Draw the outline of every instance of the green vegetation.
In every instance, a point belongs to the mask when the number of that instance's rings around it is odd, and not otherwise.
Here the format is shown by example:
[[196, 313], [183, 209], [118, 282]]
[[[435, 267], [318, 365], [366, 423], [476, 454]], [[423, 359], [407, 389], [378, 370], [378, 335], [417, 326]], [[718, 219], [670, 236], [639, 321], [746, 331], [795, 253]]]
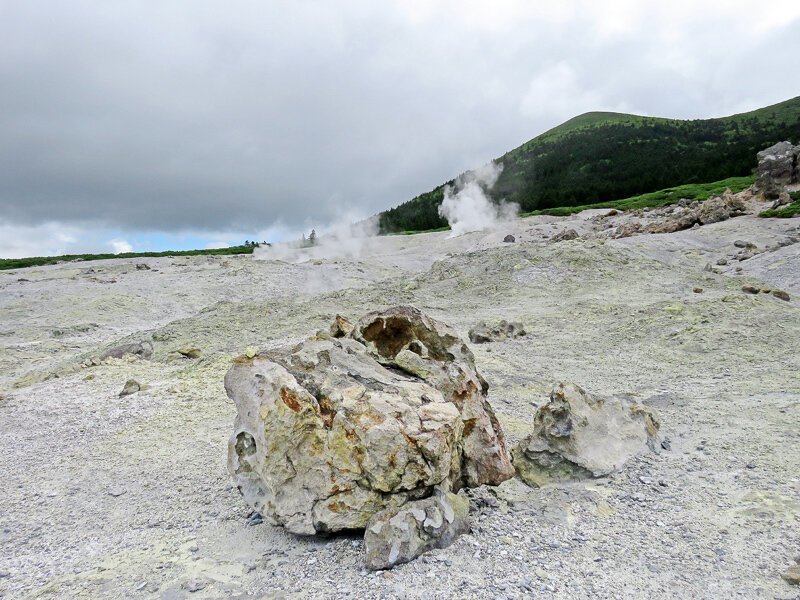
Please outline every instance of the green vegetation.
[[[800, 142], [800, 97], [762, 109], [724, 118], [688, 121], [611, 113], [588, 113], [574, 118], [544, 133], [497, 159], [503, 166], [503, 171], [491, 193], [493, 201], [517, 202], [523, 212], [608, 203], [620, 198], [631, 198], [670, 187], [751, 175], [756, 165], [756, 152], [782, 140]], [[453, 180], [379, 215], [382, 233], [429, 230], [446, 226], [446, 222], [438, 213], [445, 186], [454, 184]]]
[[672, 204], [682, 199], [696, 200], [703, 201], [713, 196], [721, 195], [726, 189], [730, 189], [734, 194], [751, 186], [756, 178], [752, 176], [729, 178], [717, 182], [702, 184], [688, 184], [619, 200], [575, 206], [560, 207], [533, 211], [522, 216], [541, 215], [566, 216], [589, 209], [615, 209], [623, 211], [648, 207], [653, 208]]
[[85, 261], [121, 258], [129, 258], [175, 256], [220, 255], [252, 254], [257, 244], [248, 242], [246, 245], [217, 249], [153, 252], [137, 252], [114, 254], [88, 254], [22, 258], [18, 259], [0, 259], [0, 270], [6, 270], [55, 264], [62, 262]]
[[793, 201], [791, 204], [775, 209], [765, 210], [759, 214], [760, 217], [769, 218], [785, 218], [800, 217], [800, 191], [789, 194]]

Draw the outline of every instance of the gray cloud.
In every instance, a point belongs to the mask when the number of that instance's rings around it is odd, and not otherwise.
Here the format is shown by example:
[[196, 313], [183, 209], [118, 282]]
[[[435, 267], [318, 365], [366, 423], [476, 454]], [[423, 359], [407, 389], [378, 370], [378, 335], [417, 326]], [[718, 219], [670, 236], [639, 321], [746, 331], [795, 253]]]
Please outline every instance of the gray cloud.
[[602, 109], [691, 118], [722, 115], [783, 100], [800, 93], [791, 74], [792, 57], [800, 56], [800, 39], [795, 35], [800, 11], [791, 1], [762, 2], [762, 20], [754, 19], [751, 6], [743, 2], [710, 2], [702, 12], [695, 3], [568, 3], [548, 9], [510, 0], [495, 3], [407, 2], [104, 2], [5, 2], [0, 13], [0, 221], [25, 227], [45, 222], [94, 224], [128, 230], [264, 230], [278, 222], [289, 228], [335, 221], [345, 208], [370, 214], [405, 200], [465, 170], [480, 165], [576, 113]]

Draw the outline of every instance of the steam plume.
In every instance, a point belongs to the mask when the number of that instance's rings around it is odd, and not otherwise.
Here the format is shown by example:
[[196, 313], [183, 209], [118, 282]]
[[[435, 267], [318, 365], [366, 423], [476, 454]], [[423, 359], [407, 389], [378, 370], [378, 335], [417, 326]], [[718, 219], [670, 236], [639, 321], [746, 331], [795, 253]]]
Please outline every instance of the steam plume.
[[483, 167], [463, 174], [456, 181], [454, 187], [445, 186], [443, 201], [439, 207], [439, 214], [447, 220], [451, 228], [450, 238], [470, 232], [494, 228], [500, 224], [514, 219], [520, 207], [515, 203], [494, 204], [485, 193], [495, 185], [503, 166], [492, 162]]

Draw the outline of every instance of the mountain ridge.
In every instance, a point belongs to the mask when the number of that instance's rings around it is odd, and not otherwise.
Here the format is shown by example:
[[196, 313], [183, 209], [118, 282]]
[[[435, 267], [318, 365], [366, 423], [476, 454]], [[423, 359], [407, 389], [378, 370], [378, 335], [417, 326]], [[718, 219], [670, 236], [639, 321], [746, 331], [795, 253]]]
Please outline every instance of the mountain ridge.
[[[756, 165], [755, 155], [759, 150], [783, 140], [800, 141], [800, 96], [752, 111], [708, 119], [674, 119], [612, 112], [594, 111], [575, 116], [510, 150], [494, 161], [503, 165], [503, 170], [495, 186], [489, 193], [493, 201], [518, 202], [522, 212], [616, 200], [683, 184], [702, 183], [751, 174]], [[455, 178], [378, 215], [382, 233], [440, 228], [448, 223], [437, 213], [445, 186], [454, 184]]]

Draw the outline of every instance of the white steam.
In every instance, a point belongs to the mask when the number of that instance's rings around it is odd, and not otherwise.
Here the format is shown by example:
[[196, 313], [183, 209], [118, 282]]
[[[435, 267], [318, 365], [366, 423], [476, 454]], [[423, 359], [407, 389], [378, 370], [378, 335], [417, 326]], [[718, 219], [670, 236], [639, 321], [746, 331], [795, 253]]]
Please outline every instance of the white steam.
[[516, 219], [519, 207], [516, 203], [507, 203], [495, 204], [488, 198], [487, 193], [494, 186], [502, 171], [502, 165], [491, 162], [483, 167], [463, 174], [456, 181], [454, 187], [446, 186], [444, 192], [444, 198], [438, 210], [440, 215], [446, 219], [451, 229], [450, 237], [455, 237], [470, 232], [492, 229], [503, 223]]
[[321, 232], [317, 232], [315, 244], [310, 246], [304, 246], [302, 241], [274, 244], [270, 246], [261, 246], [255, 249], [254, 256], [257, 260], [279, 260], [295, 263], [299, 263], [316, 260], [330, 260], [343, 259], [358, 260], [375, 249], [377, 245], [378, 223], [377, 217], [354, 222], [347, 216], [339, 222], [332, 225]]

